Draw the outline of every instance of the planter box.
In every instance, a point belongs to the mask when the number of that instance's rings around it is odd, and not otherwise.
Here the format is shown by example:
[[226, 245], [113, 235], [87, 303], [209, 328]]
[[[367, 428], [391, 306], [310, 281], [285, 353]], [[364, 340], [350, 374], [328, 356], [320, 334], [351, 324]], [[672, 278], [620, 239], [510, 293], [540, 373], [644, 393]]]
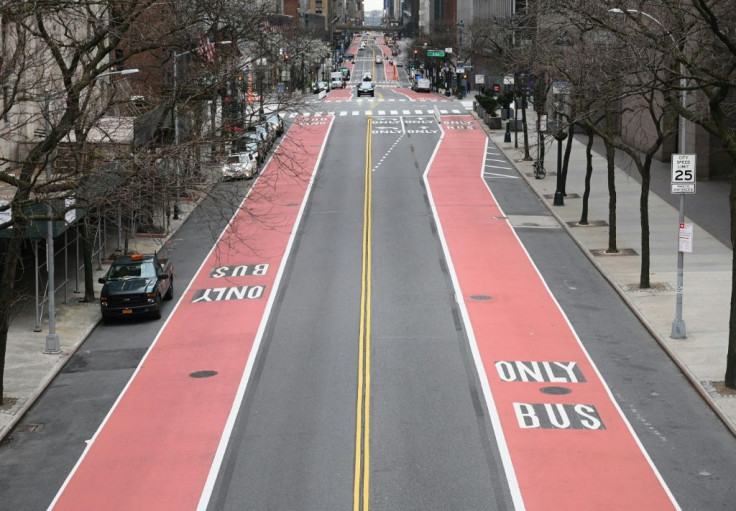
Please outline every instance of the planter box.
[[510, 130], [513, 131], [519, 131], [519, 132], [523, 131], [523, 121], [521, 120], [511, 120], [509, 121], [510, 125]]
[[489, 129], [502, 129], [502, 118], [500, 117], [490, 117], [490, 115], [486, 121], [487, 126], [488, 125]]

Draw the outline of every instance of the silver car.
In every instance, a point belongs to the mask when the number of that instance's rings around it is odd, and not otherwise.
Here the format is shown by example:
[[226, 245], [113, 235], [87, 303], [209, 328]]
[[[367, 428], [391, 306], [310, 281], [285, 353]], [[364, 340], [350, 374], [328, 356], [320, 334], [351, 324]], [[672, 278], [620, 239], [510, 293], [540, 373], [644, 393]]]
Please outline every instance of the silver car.
[[244, 152], [240, 153], [235, 153], [228, 156], [222, 168], [222, 177], [224, 180], [239, 179], [251, 179], [257, 172], [257, 160], [254, 154], [250, 152]]

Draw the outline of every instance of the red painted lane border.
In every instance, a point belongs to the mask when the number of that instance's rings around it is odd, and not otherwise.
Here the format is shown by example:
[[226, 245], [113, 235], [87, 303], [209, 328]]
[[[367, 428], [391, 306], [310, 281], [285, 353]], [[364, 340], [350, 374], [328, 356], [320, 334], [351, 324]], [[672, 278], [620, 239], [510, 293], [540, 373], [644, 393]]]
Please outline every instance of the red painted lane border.
[[391, 90], [398, 94], [404, 95], [409, 99], [413, 101], [434, 101], [443, 102], [452, 101], [452, 99], [439, 95], [435, 93], [419, 93], [414, 91], [410, 89], [395, 87], [391, 88]]
[[[59, 510], [102, 509], [194, 509], [198, 505], [214, 459], [222, 443], [223, 430], [230, 421], [237, 396], [242, 395], [288, 253], [333, 117], [299, 117], [292, 127], [200, 269], [157, 338], [50, 507]], [[243, 275], [220, 277], [223, 267], [234, 268]], [[190, 377], [196, 371], [217, 371], [215, 376], [203, 378]], [[229, 297], [225, 300], [202, 301], [203, 291], [208, 298]], [[252, 299], [243, 299], [250, 292]]]
[[[471, 339], [477, 347], [474, 353], [487, 393], [486, 397], [497, 432], [502, 455], [507, 451], [511, 466], [506, 467], [517, 508], [536, 510], [561, 509], [637, 509], [656, 510], [677, 508], [677, 504], [629, 425], [581, 343], [482, 179], [486, 136], [472, 116], [441, 117], [444, 122], [466, 121], [465, 128], [459, 129], [457, 124], [443, 124], [443, 137], [430, 165], [426, 179], [459, 296]], [[543, 362], [575, 362], [586, 382], [522, 382], [515, 361], [528, 368], [544, 368]], [[546, 413], [545, 404], [553, 406], [552, 411], [562, 411], [555, 405], [567, 405], [568, 418], [582, 429], [554, 428]], [[572, 389], [568, 395], [551, 395], [540, 392], [541, 388], [551, 386]], [[593, 406], [605, 429], [597, 428]], [[558, 425], [567, 425], [561, 415], [555, 415]], [[548, 427], [535, 427], [536, 420]], [[565, 371], [557, 371], [555, 378], [561, 377]], [[479, 301], [478, 296], [493, 298]], [[575, 404], [587, 407], [574, 409]]]

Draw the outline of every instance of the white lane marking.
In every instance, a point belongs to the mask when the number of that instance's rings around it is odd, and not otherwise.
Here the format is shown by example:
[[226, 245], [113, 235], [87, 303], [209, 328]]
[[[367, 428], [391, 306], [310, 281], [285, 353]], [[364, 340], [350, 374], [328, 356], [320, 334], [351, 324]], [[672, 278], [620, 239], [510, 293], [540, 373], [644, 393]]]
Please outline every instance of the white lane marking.
[[[464, 300], [455, 299], [462, 316], [474, 362], [489, 414], [493, 431], [505, 473], [514, 508], [518, 511], [524, 511], [525, 507], [501, 423], [480, 354], [476, 338]], [[463, 295], [449, 250], [430, 185], [428, 175], [445, 134], [441, 123], [439, 126], [441, 135], [425, 170], [423, 178], [433, 216], [455, 292], [455, 297], [462, 297]], [[487, 136], [485, 142], [487, 148], [488, 140]]]
[[403, 115], [410, 115], [410, 110], [402, 110]]
[[357, 111], [352, 111], [352, 115], [355, 116], [359, 115], [359, 112]]
[[511, 167], [506, 166], [488, 165], [484, 165], [484, 167], [489, 168], [493, 168], [506, 169], [510, 170], [513, 168]]
[[365, 113], [366, 116], [368, 116], [372, 115], [372, 111], [370, 110], [366, 110]]
[[[621, 408], [592, 358], [583, 344], [565, 312], [552, 292], [542, 274], [524, 245], [521, 241], [513, 225], [509, 222], [509, 226], [514, 237], [530, 263], [547, 292], [577, 343], [579, 348], [590, 364], [607, 395], [610, 401], [618, 412], [620, 417], [658, 480], [676, 510], [681, 509], [674, 496], [647, 452]], [[485, 186], [499, 211], [499, 217], [506, 217], [488, 182], [482, 178], [483, 171], [481, 168], [481, 180]], [[442, 238], [441, 226], [438, 219], [436, 219], [438, 232]], [[448, 259], [448, 266], [451, 272], [455, 272], [451, 262]], [[427, 185], [428, 195], [432, 204], [431, 191]], [[456, 291], [456, 296], [462, 296], [459, 287]], [[486, 137], [486, 147], [489, 142]], [[481, 364], [478, 368], [484, 368]]]
[[483, 176], [489, 178], [498, 178], [515, 179], [519, 179], [519, 177], [518, 176], [514, 176], [508, 175], [489, 172], [484, 172]]
[[345, 116], [347, 115], [347, 111], [341, 111], [339, 115], [341, 116]]
[[332, 117], [317, 159], [290, 236], [280, 265], [274, 281], [273, 287], [256, 334], [236, 396], [227, 421], [222, 433], [219, 445], [214, 457], [197, 509], [199, 511], [206, 511], [224, 458], [245, 393], [270, 313], [280, 286], [280, 282], [286, 266], [291, 257], [292, 247], [306, 206], [309, 201], [311, 193], [334, 122]]
[[392, 115], [398, 115], [398, 111], [396, 110], [391, 110], [390, 113]]

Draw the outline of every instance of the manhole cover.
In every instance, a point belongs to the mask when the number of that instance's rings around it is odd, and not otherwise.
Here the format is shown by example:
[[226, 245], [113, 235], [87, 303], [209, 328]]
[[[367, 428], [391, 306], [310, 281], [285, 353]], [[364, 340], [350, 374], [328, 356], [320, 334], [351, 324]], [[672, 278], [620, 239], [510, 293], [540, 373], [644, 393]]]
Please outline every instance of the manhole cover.
[[471, 294], [470, 299], [475, 300], [491, 300], [493, 297], [489, 295], [472, 295]]
[[543, 387], [539, 390], [543, 393], [553, 395], [562, 395], [572, 393], [571, 389], [563, 387], [555, 386], [549, 386], [547, 387]]
[[189, 376], [193, 378], [206, 378], [211, 377], [216, 375], [217, 373], [216, 371], [208, 370], [201, 370], [203, 371], [198, 371], [190, 373]]

